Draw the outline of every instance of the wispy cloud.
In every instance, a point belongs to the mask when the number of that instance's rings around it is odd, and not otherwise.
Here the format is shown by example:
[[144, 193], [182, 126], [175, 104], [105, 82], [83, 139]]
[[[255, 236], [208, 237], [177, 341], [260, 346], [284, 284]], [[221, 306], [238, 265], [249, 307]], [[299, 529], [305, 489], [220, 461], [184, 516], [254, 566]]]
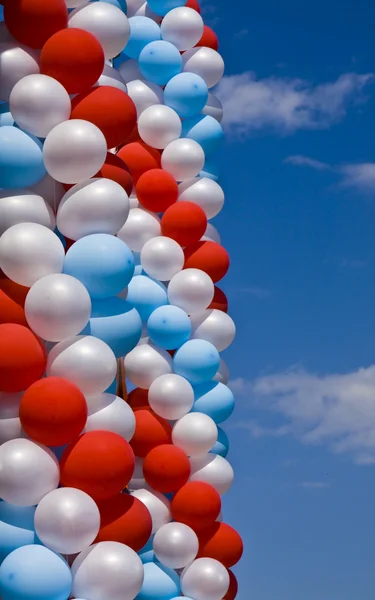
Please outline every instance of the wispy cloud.
[[244, 294], [250, 295], [255, 297], [259, 299], [264, 299], [268, 298], [271, 294], [271, 290], [258, 286], [245, 286], [247, 287], [240, 288], [238, 291]]
[[283, 163], [291, 164], [297, 166], [305, 166], [319, 171], [332, 170], [332, 166], [328, 164], [303, 155], [293, 155], [285, 158]]
[[347, 73], [340, 76], [336, 81], [315, 85], [307, 81], [282, 77], [273, 77], [258, 79], [254, 72], [246, 72], [241, 74], [224, 77], [218, 88], [217, 93], [224, 106], [224, 123], [229, 131], [235, 134], [246, 135], [261, 129], [271, 129], [283, 134], [290, 134], [298, 130], [307, 129], [325, 129], [338, 122], [345, 117], [350, 106], [365, 100], [363, 90], [373, 77], [372, 74], [365, 74]]
[[234, 37], [238, 39], [242, 39], [246, 38], [249, 34], [249, 30], [246, 28], [242, 28], [242, 29], [235, 33], [234, 36]]

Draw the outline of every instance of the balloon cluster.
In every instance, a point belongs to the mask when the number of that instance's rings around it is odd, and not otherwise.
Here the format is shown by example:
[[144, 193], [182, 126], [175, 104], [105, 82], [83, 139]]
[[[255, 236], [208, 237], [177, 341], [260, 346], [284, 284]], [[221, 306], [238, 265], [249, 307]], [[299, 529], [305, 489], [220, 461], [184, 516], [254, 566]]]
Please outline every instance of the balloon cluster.
[[234, 471], [227, 460], [228, 438], [219, 425], [232, 414], [235, 399], [227, 385], [228, 370], [219, 353], [231, 345], [236, 331], [224, 292], [216, 285], [228, 271], [229, 258], [210, 220], [220, 212], [225, 198], [210, 158], [222, 144], [221, 104], [211, 90], [222, 78], [224, 67], [215, 33], [204, 24], [196, 0], [56, 0], [4, 0], [0, 53], [0, 451], [0, 597], [4, 600], [221, 600], [234, 600], [238, 588], [231, 568], [242, 557], [242, 542], [238, 533], [221, 519], [221, 497], [232, 485]]

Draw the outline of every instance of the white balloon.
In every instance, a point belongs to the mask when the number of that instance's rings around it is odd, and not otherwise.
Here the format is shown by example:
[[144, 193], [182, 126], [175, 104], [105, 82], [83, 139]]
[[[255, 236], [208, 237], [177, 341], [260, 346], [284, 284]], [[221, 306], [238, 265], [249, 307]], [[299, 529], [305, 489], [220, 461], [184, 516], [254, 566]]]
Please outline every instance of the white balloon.
[[205, 414], [197, 412], [187, 414], [175, 423], [172, 432], [172, 441], [174, 445], [182, 449], [189, 457], [198, 458], [204, 456], [213, 448], [217, 440], [218, 434], [218, 430], [216, 425], [212, 418]]
[[127, 14], [128, 18], [135, 16], [145, 16], [154, 20], [155, 22], [160, 23], [162, 19], [162, 17], [154, 13], [150, 8], [147, 2], [144, 2], [144, 0], [127, 0]]
[[202, 46], [202, 47], [191, 48], [182, 55], [183, 65], [183, 72], [191, 72], [196, 74], [203, 78], [209, 88], [213, 87], [220, 82], [224, 73], [224, 62], [220, 54], [211, 48]]
[[88, 600], [133, 600], [140, 591], [143, 581], [144, 574], [142, 562], [136, 553], [129, 547], [118, 542], [106, 541], [91, 546], [79, 554], [72, 564], [73, 585], [72, 592], [76, 598], [82, 597]]
[[48, 204], [52, 209], [55, 214], [56, 214], [59, 204], [62, 198], [65, 194], [65, 189], [62, 184], [54, 179], [48, 174], [36, 184], [30, 187], [30, 190], [34, 193], [41, 196]]
[[103, 178], [94, 178], [76, 185], [69, 190], [62, 199], [57, 212], [57, 225], [60, 232], [67, 237], [73, 240], [77, 240], [87, 235], [98, 233], [114, 234], [118, 232], [124, 224], [129, 214], [130, 206], [127, 194], [121, 185], [109, 179]]
[[130, 33], [130, 28], [128, 20], [124, 12], [114, 5], [104, 2], [91, 2], [74, 10], [69, 17], [68, 27], [82, 29], [87, 31], [95, 36], [103, 47], [104, 54], [106, 59], [110, 59], [117, 56], [124, 48], [128, 41]]
[[209, 483], [217, 490], [220, 495], [224, 494], [231, 486], [233, 482], [234, 476], [233, 468], [227, 460], [219, 455], [211, 454], [207, 454], [206, 456], [198, 458], [190, 458], [191, 468], [190, 481], [199, 481]]
[[143, 111], [149, 107], [155, 105], [163, 104], [163, 92], [161, 87], [153, 83], [140, 79], [135, 79], [128, 82], [127, 88], [129, 97], [133, 100], [137, 110], [138, 119], [143, 112]]
[[62, 272], [65, 258], [65, 252], [62, 243], [56, 234], [46, 227], [37, 223], [19, 223], [6, 230], [0, 238], [0, 267], [7, 277], [19, 284], [30, 288], [35, 282], [47, 275]]
[[19, 407], [23, 393], [23, 392], [12, 393], [0, 392], [0, 445], [10, 440], [23, 437], [22, 429], [19, 417]]
[[94, 396], [87, 396], [86, 398], [88, 409], [88, 416], [86, 424], [85, 431], [99, 431], [97, 430], [111, 431], [123, 437], [126, 441], [130, 441], [134, 434], [136, 423], [133, 411], [129, 405], [121, 398], [114, 394], [106, 393], [102, 393]]
[[179, 307], [189, 314], [197, 312], [206, 308], [211, 304], [214, 294], [214, 285], [210, 277], [204, 271], [192, 269], [185, 269], [176, 274], [171, 280], [168, 287], [168, 298], [170, 303]]
[[100, 525], [100, 515], [99, 510], [95, 502], [87, 493], [75, 488], [64, 487], [50, 492], [41, 500], [36, 509], [34, 520], [35, 531], [42, 543], [53, 551], [65, 554], [76, 554], [92, 544], [99, 531]]
[[163, 236], [157, 236], [148, 240], [141, 249], [141, 263], [144, 270], [149, 276], [164, 282], [171, 280], [174, 276], [183, 269], [185, 259], [183, 251], [180, 245], [173, 239]]
[[128, 488], [130, 491], [134, 491], [142, 489], [147, 485], [143, 475], [143, 465], [144, 459], [135, 456], [135, 465], [133, 475], [131, 479], [128, 484]]
[[15, 40], [11, 40], [0, 43], [0, 100], [8, 102], [12, 90], [16, 83], [26, 76], [39, 73], [39, 59], [37, 51], [31, 49], [20, 45]]
[[[118, 70], [123, 80], [128, 84], [132, 81], [142, 79], [142, 75], [139, 69], [138, 62], [136, 59], [128, 59], [119, 65]], [[129, 87], [128, 92], [129, 94]]]
[[168, 352], [151, 344], [143, 344], [136, 347], [125, 356], [124, 363], [127, 377], [134, 385], [143, 389], [148, 389], [156, 378], [172, 372], [172, 358]]
[[0, 497], [7, 502], [20, 506], [30, 506], [38, 504], [47, 493], [57, 488], [60, 476], [58, 461], [50, 449], [27, 439], [14, 439], [4, 443], [0, 447]]
[[67, 8], [75, 8], [84, 4], [86, 4], [87, 0], [65, 0], [65, 5], [66, 3]]
[[213, 241], [219, 244], [221, 243], [221, 240], [220, 235], [216, 228], [210, 223], [207, 223], [207, 227], [204, 236], [202, 236], [201, 240], [204, 241]]
[[154, 380], [149, 389], [148, 398], [149, 403], [153, 411], [160, 416], [168, 420], [175, 420], [179, 419], [188, 413], [191, 409], [194, 403], [194, 392], [190, 383], [184, 377], [172, 373], [161, 376]]
[[162, 104], [157, 104], [144, 109], [138, 120], [138, 132], [143, 141], [150, 146], [159, 149], [163, 149], [167, 147], [169, 143], [179, 138], [181, 134], [182, 128], [181, 120], [177, 113], [171, 108]]
[[95, 86], [105, 86], [114, 87], [119, 89], [127, 94], [127, 88], [126, 84], [118, 70], [117, 70], [110, 65], [105, 64], [102, 74]]
[[197, 556], [199, 548], [199, 542], [196, 533], [189, 527], [183, 523], [173, 522], [162, 526], [156, 533], [153, 542], [153, 548], [156, 558], [164, 565], [172, 569], [182, 568], [191, 563]]
[[47, 368], [47, 375], [68, 379], [78, 387], [84, 395], [88, 395], [99, 394], [105, 391], [111, 384], [116, 376], [117, 368], [117, 360], [111, 348], [103, 341], [93, 336], [87, 335], [82, 335], [67, 339], [55, 345], [48, 355]]
[[32, 286], [27, 295], [25, 305], [26, 318], [33, 331], [43, 339], [52, 342], [57, 342], [79, 334], [85, 327], [90, 317], [91, 311], [91, 299], [84, 285], [75, 278], [65, 274], [56, 274], [46, 276], [39, 280]]
[[33, 74], [25, 77], [16, 83], [11, 92], [9, 102], [10, 110], [15, 121], [20, 127], [36, 136], [44, 138], [57, 125], [69, 119], [71, 112], [71, 103], [69, 95], [65, 88], [55, 78], [41, 74]]
[[185, 181], [179, 184], [179, 194], [178, 201], [187, 201], [192, 202], [200, 206], [204, 211], [208, 219], [215, 217], [222, 209], [224, 202], [224, 192], [218, 183], [206, 177], [197, 178]]
[[213, 94], [209, 92], [208, 100], [206, 105], [202, 111], [202, 114], [208, 115], [214, 117], [220, 124], [223, 117], [223, 109], [222, 104], [218, 97]]
[[107, 146], [105, 138], [100, 129], [90, 122], [79, 119], [72, 119], [59, 124], [53, 128], [46, 138], [43, 148], [43, 158], [46, 169], [53, 178], [63, 183], [77, 183], [93, 177], [103, 166], [107, 153]]
[[161, 33], [163, 40], [167, 41], [173, 44], [180, 50], [186, 50], [195, 46], [199, 41], [203, 35], [204, 25], [201, 15], [195, 10], [191, 8], [183, 6], [170, 10], [163, 19], [161, 26]]
[[234, 339], [236, 331], [236, 328], [232, 318], [226, 313], [217, 309], [206, 309], [206, 310], [189, 316], [192, 323], [192, 330], [191, 339], [202, 339], [208, 341], [214, 345], [219, 352], [223, 351], [230, 346]]
[[6, 190], [0, 190], [0, 237], [8, 228], [20, 223], [37, 223], [54, 231], [55, 225], [55, 218], [52, 210], [48, 203], [40, 196], [29, 190], [23, 189], [8, 189]]
[[229, 370], [224, 360], [220, 358], [220, 365], [218, 370], [216, 374], [213, 379], [215, 381], [225, 384], [227, 384], [229, 380], [230, 375]]
[[170, 522], [172, 519], [169, 500], [162, 494], [158, 492], [149, 490], [144, 488], [145, 489], [138, 489], [132, 492], [131, 495], [139, 499], [149, 510], [152, 520], [152, 533], [156, 533], [162, 526]]
[[170, 143], [163, 151], [161, 159], [162, 168], [171, 174], [178, 181], [182, 181], [196, 177], [203, 168], [205, 160], [204, 152], [201, 146], [194, 140], [187, 138], [180, 138]]
[[142, 208], [132, 208], [125, 223], [117, 233], [117, 237], [127, 244], [130, 249], [135, 252], [140, 252], [147, 241], [161, 234], [160, 219], [153, 213]]
[[184, 595], [198, 600], [222, 600], [228, 590], [230, 582], [229, 573], [223, 564], [216, 560], [211, 558], [199, 558], [183, 570], [181, 577], [181, 590]]

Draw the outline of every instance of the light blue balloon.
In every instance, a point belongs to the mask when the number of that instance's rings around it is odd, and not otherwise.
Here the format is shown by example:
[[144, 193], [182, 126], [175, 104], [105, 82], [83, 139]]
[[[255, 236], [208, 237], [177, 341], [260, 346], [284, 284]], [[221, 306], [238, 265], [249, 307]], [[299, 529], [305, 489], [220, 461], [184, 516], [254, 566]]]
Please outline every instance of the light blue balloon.
[[166, 41], [161, 40], [157, 40], [146, 45], [141, 52], [139, 56], [139, 68], [143, 76], [149, 81], [161, 85], [167, 84], [170, 79], [182, 71], [182, 59], [179, 51], [174, 45]]
[[144, 565], [144, 579], [142, 587], [135, 600], [170, 600], [180, 593], [180, 582], [179, 577], [175, 571], [164, 566], [159, 563], [149, 562]]
[[222, 128], [219, 122], [214, 118], [208, 115], [199, 115], [199, 116], [186, 119], [182, 123], [182, 132], [181, 137], [192, 139], [201, 145], [206, 156], [212, 154], [218, 150], [223, 142], [224, 136]]
[[199, 177], [206, 177], [211, 179], [217, 182], [219, 181], [219, 169], [217, 164], [209, 159], [206, 159], [204, 166], [202, 170], [199, 175]]
[[137, 310], [143, 322], [146, 321], [154, 310], [159, 307], [167, 304], [168, 301], [166, 287], [161, 283], [145, 275], [138, 275], [133, 277], [128, 286], [127, 302]]
[[148, 4], [151, 10], [156, 14], [160, 16], [164, 16], [171, 10], [178, 7], [185, 6], [187, 0], [148, 0]]
[[158, 308], [152, 312], [148, 320], [147, 325], [148, 333], [152, 342], [164, 349], [171, 350], [178, 348], [188, 340], [190, 336], [192, 327], [191, 322], [186, 312], [176, 306], [167, 305]]
[[233, 394], [229, 387], [224, 384], [212, 381], [214, 382], [210, 382], [204, 383], [194, 388], [195, 398], [195, 402], [190, 412], [201, 412], [206, 414], [212, 418], [217, 424], [221, 423], [230, 417], [234, 409], [235, 402]]
[[80, 239], [73, 244], [66, 254], [63, 272], [76, 278], [84, 284], [92, 298], [106, 298], [114, 296], [124, 289], [130, 281], [134, 272], [134, 259], [131, 251], [123, 241], [109, 234], [93, 234]]
[[164, 103], [168, 106], [172, 108], [178, 113], [180, 117], [186, 118], [198, 115], [202, 110], [206, 104], [208, 99], [208, 90], [207, 85], [203, 79], [198, 75], [193, 73], [185, 72], [176, 75], [168, 81], [164, 91]]
[[9, 108], [9, 104], [5, 102], [1, 102], [0, 105], [0, 127], [9, 126], [13, 126], [14, 124], [14, 120]]
[[218, 427], [218, 437], [217, 441], [213, 447], [210, 451], [210, 453], [216, 454], [222, 456], [224, 459], [227, 455], [229, 450], [229, 442], [228, 437], [226, 433], [222, 428]]
[[10, 504], [4, 501], [0, 501], [0, 564], [4, 558], [16, 549], [23, 546], [37, 543], [37, 537], [34, 528], [34, 516], [36, 507], [32, 506], [18, 506]]
[[109, 345], [117, 358], [123, 357], [136, 346], [141, 337], [142, 331], [142, 322], [138, 312], [126, 301], [120, 298], [114, 297], [113, 298], [93, 300], [91, 318], [82, 333], [88, 335], [92, 335], [102, 340]]
[[216, 348], [210, 342], [203, 340], [197, 339], [188, 341], [181, 346], [174, 356], [173, 361], [174, 372], [186, 378], [192, 385], [198, 385], [210, 381], [214, 377], [218, 370], [220, 363], [220, 357]]
[[127, 5], [126, 0], [90, 0], [95, 2], [99, 1], [114, 5], [112, 6], [115, 6], [121, 10], [126, 14], [127, 14]]
[[31, 186], [39, 182], [46, 174], [46, 170], [43, 162], [42, 145], [40, 141], [34, 136], [12, 126], [5, 126], [0, 128], [0, 188], [8, 189], [13, 188], [23, 188]]
[[137, 59], [145, 46], [154, 41], [162, 39], [159, 25], [155, 21], [148, 17], [142, 16], [134, 16], [129, 18], [130, 32], [130, 36], [124, 51], [129, 57]]
[[26, 545], [15, 550], [5, 558], [0, 568], [0, 595], [3, 600], [67, 600], [70, 596], [72, 585], [72, 576], [68, 565], [62, 557], [42, 545]]

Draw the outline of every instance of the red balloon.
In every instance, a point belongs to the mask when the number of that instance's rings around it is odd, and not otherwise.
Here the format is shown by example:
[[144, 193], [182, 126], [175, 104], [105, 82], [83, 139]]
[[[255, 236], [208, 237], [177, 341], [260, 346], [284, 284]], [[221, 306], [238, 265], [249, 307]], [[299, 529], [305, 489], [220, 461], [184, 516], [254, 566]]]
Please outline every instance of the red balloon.
[[207, 273], [215, 283], [222, 279], [226, 274], [229, 268], [230, 262], [229, 256], [226, 250], [218, 243], [211, 241], [201, 241], [184, 249], [185, 259], [184, 269], [193, 268], [199, 269]]
[[212, 301], [208, 308], [211, 309], [215, 309], [220, 310], [226, 313], [228, 312], [228, 300], [225, 294], [221, 289], [216, 286], [214, 286], [214, 296]]
[[138, 408], [146, 408], [150, 409], [148, 398], [148, 390], [140, 388], [136, 388], [130, 392], [128, 396], [127, 401], [131, 408], [134, 410]]
[[224, 523], [217, 522], [212, 525], [198, 532], [199, 546], [199, 550], [197, 558], [206, 557], [216, 559], [228, 568], [236, 564], [241, 558], [243, 551], [243, 545], [241, 537], [234, 528]]
[[201, 12], [200, 6], [197, 0], [188, 0], [185, 6], [191, 8], [195, 10], [200, 14]]
[[81, 29], [69, 28], [58, 32], [51, 36], [43, 47], [40, 56], [40, 72], [54, 78], [64, 86], [69, 94], [81, 93], [85, 91], [96, 83], [102, 73], [104, 66], [104, 53], [101, 45], [97, 39], [90, 33]]
[[145, 458], [143, 465], [143, 472], [146, 482], [155, 490], [162, 493], [169, 493], [174, 492], [182, 487], [188, 480], [191, 470], [190, 462], [187, 455], [179, 448], [171, 444], [166, 444], [156, 447], [150, 451]]
[[162, 235], [172, 238], [182, 246], [187, 246], [198, 242], [204, 234], [207, 226], [207, 218], [205, 213], [202, 208], [193, 202], [182, 201], [174, 204], [167, 209], [161, 220], [161, 227]]
[[155, 149], [142, 142], [131, 142], [122, 147], [117, 154], [125, 163], [128, 167], [135, 183], [136, 184], [141, 175], [147, 171], [153, 169], [160, 168], [161, 160], [160, 153]]
[[10, 323], [0, 324], [0, 391], [9, 392], [16, 392], [23, 391], [36, 381], [42, 377], [46, 367], [47, 358], [44, 346], [40, 339], [36, 337], [30, 329], [22, 325]]
[[196, 47], [200, 47], [202, 46], [211, 48], [217, 51], [219, 46], [218, 38], [217, 37], [215, 33], [211, 28], [206, 25], [204, 25], [204, 30], [201, 38], [197, 44], [196, 43]]
[[130, 547], [137, 552], [142, 549], [150, 537], [152, 530], [152, 521], [151, 516], [146, 506], [139, 500], [129, 494], [121, 494], [112, 498], [98, 502], [101, 520], [101, 527], [94, 543], [105, 541], [114, 541], [122, 543]]
[[39, 443], [51, 446], [59, 446], [67, 444], [79, 436], [85, 425], [87, 417], [87, 404], [84, 396], [78, 387], [68, 380], [58, 377], [46, 377], [32, 384], [25, 392], [21, 400], [19, 416], [23, 428], [29, 437]]
[[127, 138], [126, 143], [127, 144], [129, 144], [133, 142], [142, 142], [142, 140], [139, 134], [138, 127], [137, 125], [136, 125], [133, 130], [129, 137]]
[[221, 508], [221, 501], [220, 496], [213, 486], [207, 483], [201, 482], [188, 482], [176, 493], [171, 502], [171, 508], [173, 519], [189, 526], [196, 531], [198, 531], [213, 524], [219, 516]]
[[132, 99], [123, 91], [117, 88], [110, 86], [97, 86], [75, 97], [72, 101], [72, 106], [71, 119], [82, 119], [90, 122], [97, 126], [102, 132], [106, 138], [108, 149], [114, 148], [125, 142], [135, 127], [137, 120], [137, 114], [135, 105]]
[[136, 196], [143, 207], [150, 211], [157, 212], [164, 212], [177, 201], [178, 195], [178, 185], [174, 177], [162, 169], [153, 169], [146, 172], [140, 177], [136, 186]]
[[92, 431], [83, 434], [66, 448], [62, 456], [60, 464], [60, 481], [63, 486], [77, 488], [87, 493], [95, 500], [108, 499], [118, 494], [126, 487], [132, 476], [134, 469], [135, 461], [133, 452], [128, 443], [118, 434], [108, 431]]
[[130, 444], [134, 452], [137, 457], [144, 457], [154, 448], [163, 444], [170, 444], [172, 429], [168, 421], [157, 415], [149, 408], [143, 407], [145, 408], [136, 409], [134, 412], [136, 423], [135, 432], [131, 440]]
[[129, 197], [133, 188], [133, 181], [129, 170], [123, 160], [110, 152], [108, 152], [104, 163], [99, 172], [94, 177], [101, 177], [109, 179], [117, 183], [122, 186], [128, 195]]
[[64, 0], [9, 0], [5, 3], [4, 10], [4, 18], [6, 26], [13, 37], [19, 42], [36, 49], [40, 49], [51, 36], [67, 26], [68, 18], [68, 11]]
[[5, 277], [0, 279], [0, 323], [16, 323], [28, 327], [25, 315], [24, 308], [25, 299], [29, 289], [14, 282], [10, 279]]
[[232, 571], [228, 569], [228, 573], [230, 578], [230, 584], [227, 592], [223, 599], [224, 600], [233, 600], [236, 598], [238, 590], [238, 583], [236, 577]]

